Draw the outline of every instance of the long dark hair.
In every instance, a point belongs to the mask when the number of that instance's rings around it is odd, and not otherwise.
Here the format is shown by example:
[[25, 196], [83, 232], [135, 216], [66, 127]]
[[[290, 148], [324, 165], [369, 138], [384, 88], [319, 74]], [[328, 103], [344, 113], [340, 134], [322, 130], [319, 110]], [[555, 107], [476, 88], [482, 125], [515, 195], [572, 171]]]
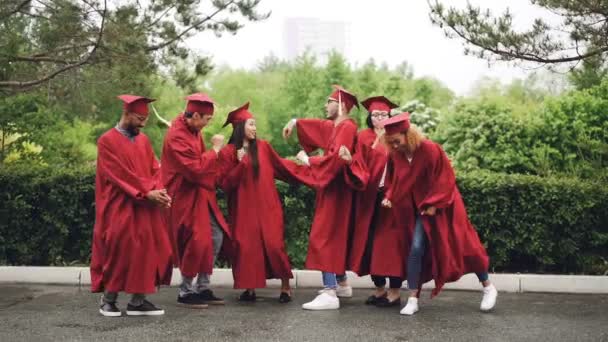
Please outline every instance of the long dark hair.
[[[245, 127], [246, 121], [236, 123], [231, 136], [228, 143], [234, 145], [237, 151], [243, 147], [243, 142], [245, 138]], [[257, 179], [259, 175], [259, 166], [258, 151], [256, 141], [255, 139], [249, 141], [248, 152], [249, 156], [250, 156], [254, 173], [254, 178]]]

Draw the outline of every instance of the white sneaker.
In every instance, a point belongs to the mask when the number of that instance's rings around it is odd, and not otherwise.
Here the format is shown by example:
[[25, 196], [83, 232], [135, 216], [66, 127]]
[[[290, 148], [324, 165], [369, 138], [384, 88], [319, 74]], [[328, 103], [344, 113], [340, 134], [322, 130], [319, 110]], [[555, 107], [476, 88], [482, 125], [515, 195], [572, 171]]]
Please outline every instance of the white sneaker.
[[414, 297], [409, 297], [406, 305], [400, 312], [400, 314], [405, 315], [412, 315], [419, 311], [418, 298]]
[[332, 310], [339, 309], [340, 303], [335, 290], [329, 289], [324, 289], [313, 301], [303, 304], [302, 308], [306, 310]]
[[337, 296], [341, 298], [351, 298], [353, 295], [353, 291], [352, 286], [348, 285], [344, 286], [338, 285], [336, 292]]
[[493, 284], [491, 284], [488, 286], [483, 288], [483, 297], [481, 302], [480, 309], [482, 311], [489, 311], [493, 309], [496, 303], [497, 299], [497, 290]]

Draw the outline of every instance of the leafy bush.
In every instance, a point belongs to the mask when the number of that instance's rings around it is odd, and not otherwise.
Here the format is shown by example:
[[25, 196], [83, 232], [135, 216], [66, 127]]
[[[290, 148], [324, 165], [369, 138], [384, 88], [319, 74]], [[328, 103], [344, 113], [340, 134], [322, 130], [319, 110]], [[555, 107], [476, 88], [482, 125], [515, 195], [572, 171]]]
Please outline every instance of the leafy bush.
[[[605, 274], [608, 270], [608, 189], [592, 182], [580, 180], [483, 172], [459, 173], [458, 182], [471, 220], [476, 227], [491, 256], [492, 271]], [[0, 169], [0, 263], [12, 265], [67, 265], [77, 263], [85, 264], [89, 261], [92, 232], [94, 221], [94, 171], [90, 168], [74, 169], [32, 168], [12, 167]], [[310, 225], [314, 208], [314, 192], [302, 186], [294, 187], [278, 181], [277, 186], [284, 205], [287, 248], [294, 268], [302, 268], [306, 255]], [[224, 209], [223, 196], [219, 193], [220, 204]]]

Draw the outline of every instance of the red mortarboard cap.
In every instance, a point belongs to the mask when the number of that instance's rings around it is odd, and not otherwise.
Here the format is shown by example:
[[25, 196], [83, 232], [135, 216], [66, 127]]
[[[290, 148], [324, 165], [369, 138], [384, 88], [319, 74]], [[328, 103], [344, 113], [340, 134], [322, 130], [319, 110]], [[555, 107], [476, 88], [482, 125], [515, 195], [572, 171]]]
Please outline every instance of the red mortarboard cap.
[[228, 124], [232, 124], [233, 126], [239, 123], [240, 122], [245, 121], [248, 119], [253, 118], [253, 114], [248, 111], [249, 105], [249, 101], [242, 106], [234, 110], [229, 113], [226, 121], [223, 127], [227, 126]]
[[361, 102], [361, 103], [371, 114], [374, 110], [390, 112], [391, 109], [399, 107], [384, 96], [376, 96], [368, 98]]
[[203, 115], [208, 115], [213, 114], [214, 110], [214, 102], [207, 94], [203, 93], [197, 93], [189, 95], [185, 98], [188, 102], [187, 101], [186, 111], [191, 113], [197, 112]]
[[344, 103], [347, 110], [350, 111], [353, 106], [359, 106], [356, 96], [341, 87], [337, 85], [334, 85], [335, 90], [329, 97], [330, 100], [332, 100]]
[[408, 130], [410, 126], [409, 113], [405, 112], [400, 114], [386, 120], [382, 121], [383, 126], [385, 130], [385, 135], [391, 135], [404, 132]]
[[123, 109], [127, 112], [132, 112], [137, 114], [142, 115], [148, 116], [149, 112], [148, 103], [155, 101], [156, 100], [140, 96], [125, 94], [117, 96], [119, 99], [123, 101]]

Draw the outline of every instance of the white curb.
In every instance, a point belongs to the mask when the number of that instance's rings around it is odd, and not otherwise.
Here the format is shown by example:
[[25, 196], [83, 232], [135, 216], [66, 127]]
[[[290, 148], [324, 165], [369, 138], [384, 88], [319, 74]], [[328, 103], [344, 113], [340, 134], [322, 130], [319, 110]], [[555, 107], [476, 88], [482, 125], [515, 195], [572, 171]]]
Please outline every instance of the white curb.
[[[490, 274], [490, 279], [501, 292], [543, 292], [608, 294], [608, 276], [562, 275], [513, 274]], [[23, 266], [19, 267], [7, 266], [0, 266], [0, 283], [55, 284], [66, 285], [87, 286], [91, 284], [89, 267], [43, 267]], [[321, 271], [293, 270], [294, 279], [290, 281], [291, 287], [313, 287], [318, 288], [322, 287]], [[479, 290], [480, 286], [476, 276], [468, 273], [457, 282], [446, 284], [444, 289], [457, 290]], [[233, 287], [232, 269], [214, 269], [211, 279], [213, 287]], [[351, 272], [347, 272], [349, 284], [354, 288], [373, 288], [373, 284], [369, 276], [359, 277]], [[178, 285], [181, 279], [181, 275], [178, 269], [174, 269], [171, 285]], [[274, 288], [280, 286], [280, 280], [267, 280], [267, 286]], [[429, 290], [435, 286], [432, 281], [422, 287]]]

